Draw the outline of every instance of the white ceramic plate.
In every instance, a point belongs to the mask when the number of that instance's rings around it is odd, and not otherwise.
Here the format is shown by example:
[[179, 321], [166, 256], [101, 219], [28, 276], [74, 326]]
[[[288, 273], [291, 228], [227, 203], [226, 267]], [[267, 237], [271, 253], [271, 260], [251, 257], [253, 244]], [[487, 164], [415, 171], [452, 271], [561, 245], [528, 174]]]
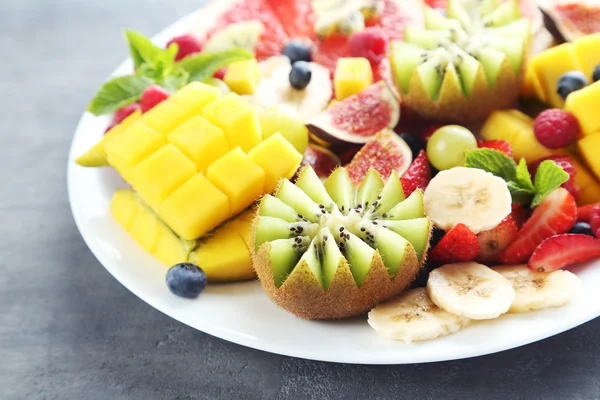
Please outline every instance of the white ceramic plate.
[[[110, 168], [88, 169], [78, 166], [72, 161], [98, 141], [108, 123], [108, 118], [99, 118], [86, 113], [82, 117], [73, 140], [68, 167], [68, 190], [73, 214], [78, 227], [89, 248], [108, 271], [129, 290], [156, 309], [196, 329], [232, 342], [269, 352], [309, 359], [336, 362], [370, 364], [396, 364], [429, 362], [464, 358], [488, 354], [532, 343], [575, 327], [600, 315], [600, 265], [576, 269], [583, 283], [577, 298], [566, 306], [520, 315], [508, 315], [496, 320], [476, 323], [455, 334], [431, 341], [412, 344], [389, 341], [378, 336], [368, 325], [365, 317], [341, 322], [308, 322], [295, 317], [272, 304], [257, 282], [222, 285], [210, 285], [197, 300], [185, 300], [171, 294], [165, 284], [166, 267], [145, 252], [122, 230], [109, 214], [109, 202], [115, 189], [123, 185], [119, 177]], [[164, 44], [168, 39], [189, 29], [199, 15], [195, 13], [179, 21], [154, 38], [157, 44]], [[114, 73], [123, 74], [131, 70], [131, 62], [125, 62]]]

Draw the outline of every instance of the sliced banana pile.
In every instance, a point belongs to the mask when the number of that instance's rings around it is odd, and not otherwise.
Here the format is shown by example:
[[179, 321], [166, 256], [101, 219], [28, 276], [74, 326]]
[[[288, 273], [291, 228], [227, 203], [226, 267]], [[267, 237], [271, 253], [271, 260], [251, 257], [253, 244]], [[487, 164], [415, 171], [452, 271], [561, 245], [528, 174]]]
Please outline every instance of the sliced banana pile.
[[304, 90], [296, 90], [291, 86], [289, 77], [291, 69], [291, 65], [288, 57], [281, 56], [271, 58], [260, 63], [260, 67], [262, 78], [254, 93], [254, 104], [265, 110], [277, 106], [307, 122], [315, 117], [326, 108], [332, 96], [333, 90], [329, 70], [319, 64], [313, 62], [309, 63], [312, 75], [310, 82]]
[[430, 274], [426, 288], [419, 288], [408, 291], [396, 299], [378, 306], [368, 314], [368, 323], [381, 335], [390, 339], [408, 342], [431, 339], [451, 334], [468, 325], [470, 321], [496, 318], [505, 313], [520, 313], [564, 305], [574, 297], [580, 285], [579, 277], [567, 271], [559, 270], [548, 273], [540, 273], [529, 270], [526, 265], [490, 268], [474, 262], [446, 265], [434, 270]]
[[512, 198], [505, 181], [482, 169], [461, 167], [456, 167], [438, 173], [431, 181], [425, 190], [424, 199], [425, 213], [438, 228], [447, 231], [459, 223], [466, 225], [474, 234], [494, 228], [511, 213]]

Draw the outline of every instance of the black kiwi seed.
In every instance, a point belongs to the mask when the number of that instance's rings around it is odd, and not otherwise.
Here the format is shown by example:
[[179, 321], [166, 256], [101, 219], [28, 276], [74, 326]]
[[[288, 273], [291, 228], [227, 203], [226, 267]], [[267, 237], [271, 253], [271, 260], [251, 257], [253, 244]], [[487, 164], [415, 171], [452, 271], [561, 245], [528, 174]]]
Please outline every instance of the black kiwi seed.
[[303, 232], [303, 228], [301, 227], [297, 227], [297, 231], [298, 233], [302, 233]]
[[361, 232], [365, 232], [366, 230], [366, 228], [362, 227], [361, 230]]
[[344, 231], [344, 227], [342, 225], [339, 229], [340, 232], [343, 232]]
[[373, 221], [373, 223], [372, 221], [373, 225], [378, 225], [377, 221]]
[[324, 207], [325, 209], [324, 205], [320, 204], [319, 203], [319, 208], [323, 209]]
[[294, 232], [295, 230], [296, 232], [296, 228], [294, 227], [290, 227], [290, 231]]
[[382, 218], [387, 218], [388, 214], [387, 216], [387, 213], [383, 213], [385, 214], [382, 214]]

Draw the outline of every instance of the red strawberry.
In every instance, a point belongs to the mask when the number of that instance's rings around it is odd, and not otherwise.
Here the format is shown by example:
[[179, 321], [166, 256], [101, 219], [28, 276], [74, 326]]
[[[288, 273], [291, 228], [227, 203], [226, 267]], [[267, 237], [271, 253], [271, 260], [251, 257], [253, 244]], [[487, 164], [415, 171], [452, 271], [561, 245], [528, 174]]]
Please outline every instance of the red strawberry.
[[561, 234], [549, 238], [543, 241], [537, 248], [531, 257], [528, 264], [529, 269], [539, 272], [548, 272], [556, 270], [572, 264], [588, 261], [592, 259], [600, 257], [600, 240], [587, 235], [579, 234]]
[[213, 75], [213, 77], [218, 79], [223, 80], [224, 77], [227, 69], [228, 68], [224, 67], [216, 71]]
[[119, 124], [133, 113], [138, 110], [141, 106], [137, 103], [135, 103], [123, 107], [115, 112], [113, 116], [112, 123], [112, 124], [117, 125]]
[[574, 115], [568, 112], [558, 109], [550, 109], [544, 111], [537, 116], [534, 123], [534, 133], [539, 142], [547, 148], [556, 149], [566, 147], [576, 142], [580, 132], [580, 126], [578, 121]]
[[498, 261], [498, 256], [516, 239], [519, 228], [512, 216], [507, 216], [496, 228], [486, 231], [480, 232], [477, 236], [478, 242], [479, 240], [480, 251], [477, 257], [477, 260], [483, 263], [493, 263]]
[[592, 210], [590, 217], [590, 225], [593, 233], [596, 237], [600, 237], [600, 205], [596, 205]]
[[170, 93], [157, 85], [152, 85], [145, 90], [142, 95], [140, 101], [142, 113], [145, 113], [169, 97]]
[[511, 215], [519, 229], [523, 226], [528, 219], [530, 214], [529, 209], [525, 208], [522, 204], [517, 203], [513, 203], [512, 206], [512, 210]]
[[535, 175], [539, 166], [543, 161], [550, 160], [554, 162], [566, 172], [570, 175], [570, 179], [561, 186], [568, 190], [575, 198], [578, 198], [580, 192], [580, 188], [575, 181], [577, 170], [573, 163], [572, 159], [567, 156], [550, 156], [537, 161], [528, 166], [529, 167], [532, 177], [535, 177]]
[[401, 182], [406, 196], [408, 196], [418, 188], [424, 190], [427, 186], [432, 178], [431, 169], [425, 151], [421, 150], [418, 156], [412, 163], [405, 174], [401, 177]]
[[202, 50], [202, 46], [201, 42], [192, 35], [188, 34], [184, 34], [186, 35], [178, 36], [170, 40], [167, 44], [167, 48], [172, 44], [178, 44], [178, 52], [176, 56], [175, 61], [179, 61], [184, 58], [194, 54], [198, 53]]
[[524, 225], [518, 233], [517, 239], [500, 255], [500, 261], [504, 264], [520, 264], [526, 262], [539, 244], [547, 238], [551, 236], [568, 232], [577, 220], [577, 208], [575, 200], [571, 194], [564, 188], [558, 188], [547, 196], [537, 208], [533, 212], [531, 217]]
[[459, 223], [452, 228], [440, 241], [433, 249], [430, 254], [431, 261], [443, 264], [458, 262], [472, 261], [479, 253], [480, 249], [477, 237], [466, 225]]
[[481, 148], [487, 148], [497, 150], [504, 153], [509, 156], [512, 157], [512, 150], [511, 146], [508, 142], [501, 140], [490, 140], [486, 141], [479, 141], [478, 143], [478, 147]]
[[578, 207], [578, 222], [589, 222], [591, 221], [592, 211], [593, 211], [595, 207], [600, 205], [600, 203], [595, 203], [587, 205], [583, 206]]

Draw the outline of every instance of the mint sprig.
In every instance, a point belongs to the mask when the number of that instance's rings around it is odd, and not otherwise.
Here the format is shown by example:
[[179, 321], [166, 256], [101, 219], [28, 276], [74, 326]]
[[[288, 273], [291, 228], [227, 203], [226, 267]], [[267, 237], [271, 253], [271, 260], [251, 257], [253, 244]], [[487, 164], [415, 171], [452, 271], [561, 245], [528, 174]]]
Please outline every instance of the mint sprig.
[[88, 106], [87, 110], [95, 115], [109, 114], [125, 106], [139, 101], [141, 96], [145, 89], [154, 84], [159, 85], [168, 91], [175, 92], [190, 82], [197, 81], [203, 82], [214, 75], [217, 70], [234, 62], [252, 58], [254, 54], [244, 49], [238, 48], [216, 53], [205, 54], [201, 53], [187, 57], [178, 62], [174, 62], [178, 51], [178, 46], [174, 43], [166, 49], [162, 49], [156, 46], [145, 36], [135, 31], [127, 30], [124, 34], [136, 72], [133, 74], [117, 77], [105, 82]]
[[499, 151], [492, 149], [479, 149], [467, 151], [465, 166], [471, 168], [476, 168], [484, 170], [507, 181], [507, 185], [514, 203], [529, 204], [533, 207], [537, 207], [543, 200], [546, 196], [559, 187], [569, 179], [569, 174], [551, 160], [546, 160], [539, 165], [535, 178], [533, 180], [527, 167], [526, 160], [522, 158], [517, 165], [513, 159], [507, 155]]

